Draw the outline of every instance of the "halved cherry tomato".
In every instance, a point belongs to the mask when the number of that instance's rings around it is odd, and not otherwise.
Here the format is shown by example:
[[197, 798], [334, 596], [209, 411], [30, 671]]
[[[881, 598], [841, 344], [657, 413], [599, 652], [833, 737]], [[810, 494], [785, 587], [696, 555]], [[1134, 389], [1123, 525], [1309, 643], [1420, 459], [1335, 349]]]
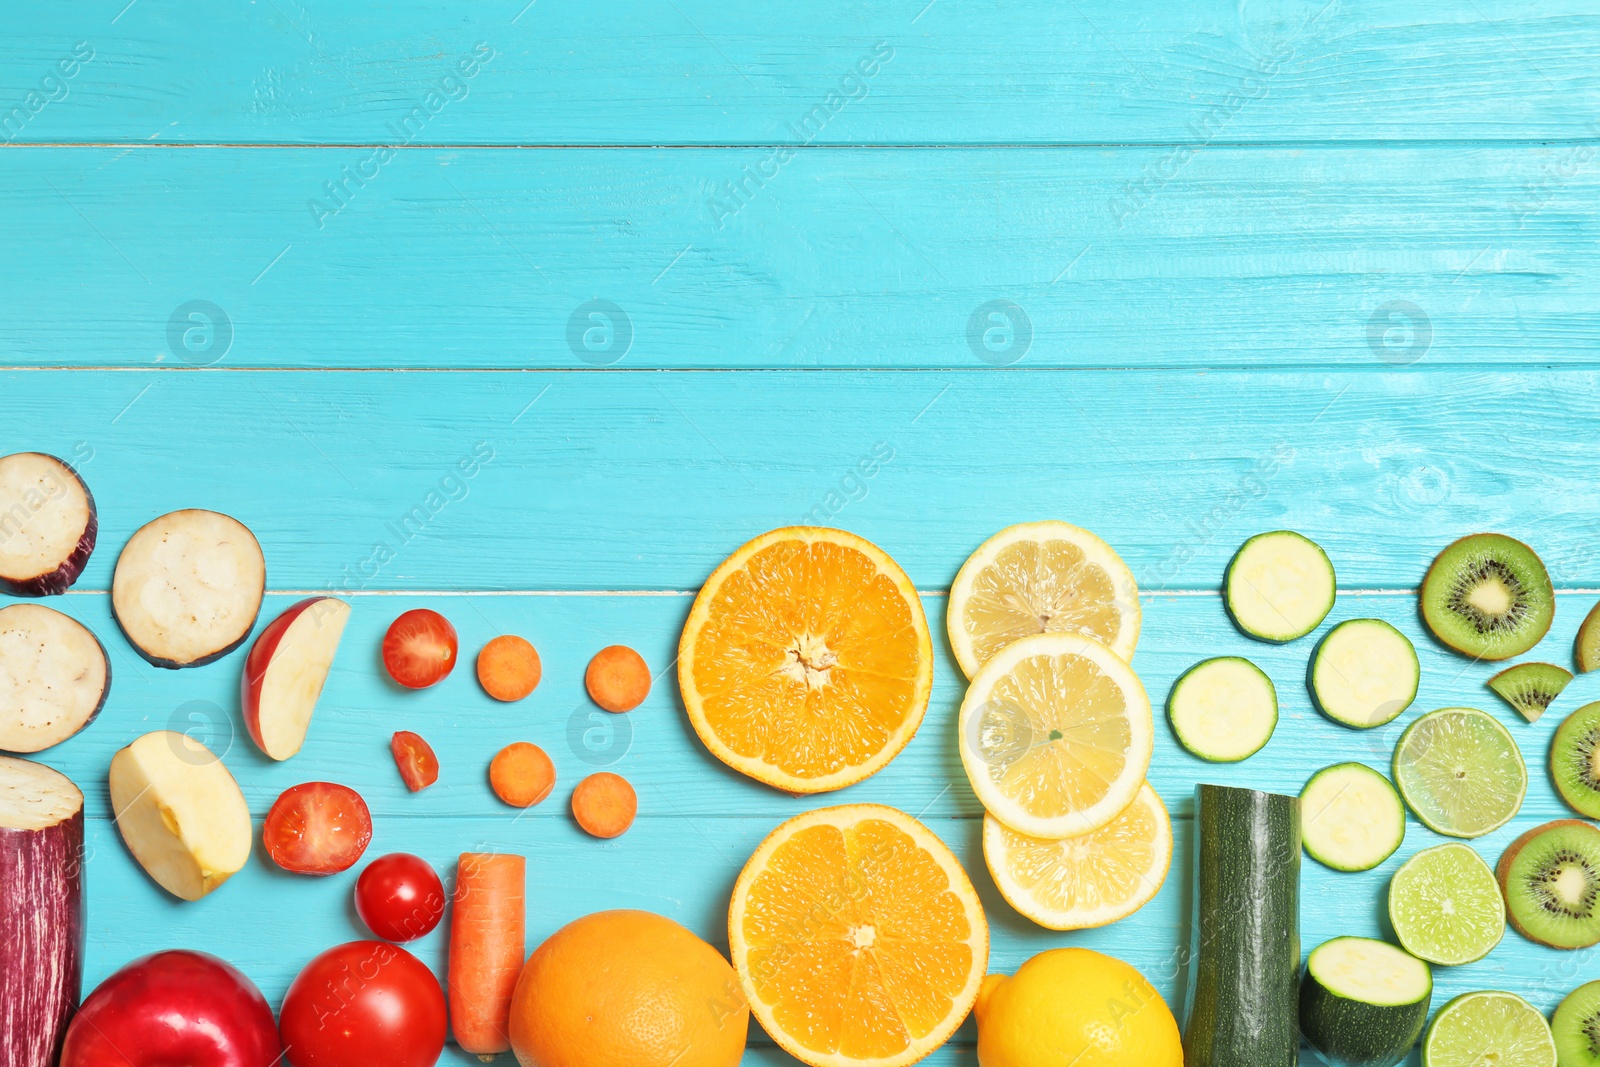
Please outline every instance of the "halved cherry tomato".
[[428, 742], [419, 735], [410, 731], [397, 731], [392, 736], [391, 749], [398, 770], [409, 791], [417, 792], [435, 783], [439, 777], [440, 763]]
[[263, 841], [269, 854], [280, 867], [296, 873], [325, 875], [346, 870], [359, 860], [371, 839], [372, 823], [368, 807], [358, 793], [343, 785], [325, 782], [309, 782], [292, 787], [281, 794], [267, 814], [263, 827]]
[[407, 853], [392, 853], [378, 858], [367, 865], [358, 879], [355, 891], [356, 912], [374, 935], [391, 941], [404, 942], [424, 936], [436, 928], [444, 913], [446, 900], [440, 877], [423, 858]]
[[382, 656], [385, 667], [393, 679], [402, 686], [415, 689], [426, 688], [440, 681], [452, 671], [457, 659], [458, 641], [455, 629], [442, 615], [429, 609], [414, 609], [401, 614], [389, 627], [382, 645]]

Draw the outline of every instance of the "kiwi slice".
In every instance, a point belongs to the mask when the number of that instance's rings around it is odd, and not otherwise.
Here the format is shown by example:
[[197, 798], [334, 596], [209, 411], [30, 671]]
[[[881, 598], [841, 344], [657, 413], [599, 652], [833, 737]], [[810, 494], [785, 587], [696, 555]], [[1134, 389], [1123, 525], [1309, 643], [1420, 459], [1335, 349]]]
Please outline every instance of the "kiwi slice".
[[1600, 667], [1600, 602], [1590, 611], [1578, 630], [1575, 646], [1575, 662], [1579, 672], [1588, 672]]
[[1489, 679], [1487, 685], [1507, 702], [1529, 723], [1537, 721], [1574, 677], [1572, 673], [1557, 665], [1540, 662], [1527, 662], [1507, 668]]
[[1577, 949], [1600, 943], [1600, 828], [1578, 820], [1559, 820], [1533, 828], [1514, 841], [1502, 855], [1495, 871], [1507, 904], [1508, 917], [1518, 931], [1531, 940], [1554, 948]]
[[1557, 1049], [1559, 1067], [1600, 1067], [1600, 981], [1591, 981], [1570, 992], [1556, 1009], [1550, 1026]]
[[1424, 619], [1437, 638], [1448, 647], [1476, 659], [1503, 660], [1528, 651], [1547, 633], [1554, 615], [1554, 593], [1549, 577], [1537, 554], [1524, 543], [1502, 534], [1486, 533], [1463, 537], [1442, 550], [1428, 571], [1421, 590], [1421, 608]]
[[1556, 731], [1551, 744], [1550, 764], [1553, 781], [1565, 802], [1577, 812], [1590, 818], [1600, 818], [1600, 701], [1582, 706], [1569, 716]]

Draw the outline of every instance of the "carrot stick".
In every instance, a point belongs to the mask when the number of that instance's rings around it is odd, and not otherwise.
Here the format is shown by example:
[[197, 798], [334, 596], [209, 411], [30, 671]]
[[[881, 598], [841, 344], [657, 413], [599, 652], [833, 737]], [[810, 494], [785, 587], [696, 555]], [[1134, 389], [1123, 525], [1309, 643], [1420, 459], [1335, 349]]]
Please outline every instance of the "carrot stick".
[[450, 941], [448, 973], [450, 1019], [457, 1042], [464, 1052], [483, 1055], [508, 1051], [511, 1047], [508, 1034], [512, 995], [525, 959], [525, 858], [517, 855], [463, 853], [459, 858]]

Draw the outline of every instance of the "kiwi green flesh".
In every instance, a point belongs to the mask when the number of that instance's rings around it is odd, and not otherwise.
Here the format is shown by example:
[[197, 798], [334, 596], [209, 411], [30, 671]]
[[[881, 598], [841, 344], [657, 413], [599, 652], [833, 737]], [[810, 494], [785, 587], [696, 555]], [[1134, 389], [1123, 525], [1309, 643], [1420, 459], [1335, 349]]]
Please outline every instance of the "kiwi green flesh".
[[1489, 679], [1487, 685], [1508, 703], [1528, 722], [1533, 722], [1540, 718], [1573, 677], [1572, 673], [1554, 664], [1535, 662], [1517, 664], [1500, 672]]
[[1600, 701], [1581, 707], [1568, 716], [1557, 730], [1551, 742], [1550, 766], [1553, 781], [1563, 800], [1577, 812], [1588, 817], [1600, 819]]
[[1508, 915], [1514, 927], [1530, 940], [1556, 948], [1577, 949], [1600, 943], [1600, 829], [1577, 820], [1560, 820], [1531, 829], [1511, 844], [1501, 858], [1496, 871], [1507, 905]]
[[1579, 629], [1575, 645], [1575, 663], [1579, 672], [1588, 672], [1600, 667], [1600, 603], [1590, 610]]
[[1422, 615], [1435, 636], [1448, 647], [1475, 658], [1500, 661], [1528, 651], [1547, 633], [1554, 615], [1554, 593], [1547, 573], [1536, 552], [1521, 542], [1501, 534], [1474, 534], [1454, 542], [1439, 554], [1425, 577], [1421, 594]]
[[1555, 1010], [1551, 1025], [1560, 1067], [1600, 1067], [1600, 981], [1591, 981], [1570, 992]]

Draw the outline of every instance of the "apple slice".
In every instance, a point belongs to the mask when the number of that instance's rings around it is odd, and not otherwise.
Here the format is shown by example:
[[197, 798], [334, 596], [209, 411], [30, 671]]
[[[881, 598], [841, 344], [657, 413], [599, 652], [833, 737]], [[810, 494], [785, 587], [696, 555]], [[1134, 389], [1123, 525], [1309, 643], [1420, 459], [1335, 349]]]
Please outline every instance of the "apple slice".
[[63, 461], [47, 454], [27, 452], [0, 457], [0, 591], [16, 596], [44, 596], [64, 593], [79, 577], [95, 547], [98, 525], [94, 500], [83, 480]]
[[195, 901], [211, 892], [244, 866], [252, 848], [251, 820], [245, 798], [222, 760], [201, 743], [174, 730], [147, 733], [113, 755], [109, 775], [110, 794], [118, 828], [131, 853], [154, 881], [181, 899]]
[[251, 738], [264, 753], [275, 760], [286, 760], [300, 751], [351, 611], [348, 603], [333, 597], [312, 597], [290, 606], [259, 634], [246, 660], [240, 687], [245, 725]]

